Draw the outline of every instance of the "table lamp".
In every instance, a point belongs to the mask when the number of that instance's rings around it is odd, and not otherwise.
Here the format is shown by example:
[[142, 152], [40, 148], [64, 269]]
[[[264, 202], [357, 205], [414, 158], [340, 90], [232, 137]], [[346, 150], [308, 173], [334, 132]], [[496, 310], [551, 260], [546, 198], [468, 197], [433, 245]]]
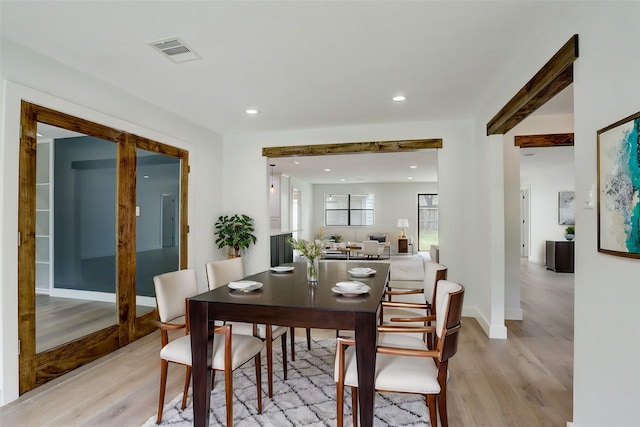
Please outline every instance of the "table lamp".
[[398, 237], [402, 238], [406, 238], [405, 230], [404, 229], [405, 227], [409, 227], [409, 224], [408, 219], [398, 219], [397, 223], [397, 227], [400, 228], [401, 228], [401, 235]]

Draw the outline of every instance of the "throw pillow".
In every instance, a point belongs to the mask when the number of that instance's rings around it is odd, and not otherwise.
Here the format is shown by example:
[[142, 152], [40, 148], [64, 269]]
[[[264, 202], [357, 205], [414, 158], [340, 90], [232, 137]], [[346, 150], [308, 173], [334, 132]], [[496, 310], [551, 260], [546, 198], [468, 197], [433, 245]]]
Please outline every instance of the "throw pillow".
[[381, 243], [384, 243], [386, 240], [386, 235], [382, 234], [383, 235], [371, 235], [369, 236], [370, 240], [375, 240]]

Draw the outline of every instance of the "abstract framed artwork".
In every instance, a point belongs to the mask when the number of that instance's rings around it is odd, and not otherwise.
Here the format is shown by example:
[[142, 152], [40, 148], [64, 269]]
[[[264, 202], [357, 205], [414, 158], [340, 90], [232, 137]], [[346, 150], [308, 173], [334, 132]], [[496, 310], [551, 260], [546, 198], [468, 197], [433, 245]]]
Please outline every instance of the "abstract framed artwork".
[[598, 217], [598, 251], [612, 255], [636, 258], [640, 258], [640, 111], [607, 127], [597, 131]]
[[575, 225], [575, 191], [563, 191], [559, 192], [558, 203], [558, 219], [559, 225]]

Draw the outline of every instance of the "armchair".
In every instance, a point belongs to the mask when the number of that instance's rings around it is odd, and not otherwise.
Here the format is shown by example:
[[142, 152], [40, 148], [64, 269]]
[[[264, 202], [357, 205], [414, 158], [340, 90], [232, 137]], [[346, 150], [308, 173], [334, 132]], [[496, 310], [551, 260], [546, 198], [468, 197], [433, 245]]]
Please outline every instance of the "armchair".
[[[437, 426], [438, 411], [442, 427], [448, 427], [448, 421], [446, 399], [446, 388], [448, 373], [448, 361], [457, 351], [464, 291], [463, 285], [443, 280], [438, 283], [437, 298], [437, 308], [435, 316], [435, 326], [402, 327], [380, 326], [379, 331], [389, 335], [396, 331], [404, 333], [408, 330], [415, 332], [424, 332], [429, 331], [436, 334], [436, 344], [434, 349], [398, 347], [392, 346], [385, 342], [379, 342], [377, 349], [375, 377], [375, 390], [383, 392], [399, 392], [420, 394], [425, 396], [429, 412], [431, 426]], [[353, 425], [357, 426], [357, 368], [355, 354], [355, 340], [338, 337], [335, 365], [335, 377], [337, 392], [337, 423], [339, 427], [343, 426], [344, 386], [350, 386], [352, 390], [352, 405]]]
[[391, 243], [388, 239], [388, 233], [381, 233], [379, 234], [372, 234], [368, 236], [369, 240], [373, 240], [377, 241], [379, 246], [378, 251], [379, 252], [378, 257], [384, 256], [385, 251], [387, 255], [386, 259], [390, 258], [390, 253]]
[[433, 262], [427, 262], [425, 266], [425, 274], [423, 282], [423, 287], [418, 289], [394, 288], [392, 287], [384, 293], [388, 300], [381, 303], [381, 314], [383, 321], [398, 322], [418, 322], [424, 324], [421, 318], [416, 316], [422, 316], [433, 315], [436, 310], [436, 297], [438, 282], [447, 278], [448, 269], [445, 265]]
[[362, 253], [366, 258], [370, 258], [374, 257], [379, 259], [382, 254], [384, 250], [384, 246], [381, 246], [378, 241], [374, 240], [365, 240], [362, 245]]

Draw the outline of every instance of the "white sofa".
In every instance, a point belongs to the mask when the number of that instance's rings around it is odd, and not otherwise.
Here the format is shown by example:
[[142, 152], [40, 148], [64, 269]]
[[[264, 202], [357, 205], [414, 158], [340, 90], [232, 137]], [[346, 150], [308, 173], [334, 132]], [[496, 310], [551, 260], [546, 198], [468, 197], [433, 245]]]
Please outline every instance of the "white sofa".
[[[391, 243], [389, 239], [389, 233], [376, 231], [369, 229], [352, 228], [346, 229], [324, 229], [324, 240], [323, 247], [331, 252], [338, 248], [355, 247], [357, 246], [361, 251], [364, 241], [376, 240], [378, 243], [378, 255], [381, 259], [390, 258], [391, 247]], [[341, 237], [341, 242], [336, 242], [330, 237], [337, 235]]]

